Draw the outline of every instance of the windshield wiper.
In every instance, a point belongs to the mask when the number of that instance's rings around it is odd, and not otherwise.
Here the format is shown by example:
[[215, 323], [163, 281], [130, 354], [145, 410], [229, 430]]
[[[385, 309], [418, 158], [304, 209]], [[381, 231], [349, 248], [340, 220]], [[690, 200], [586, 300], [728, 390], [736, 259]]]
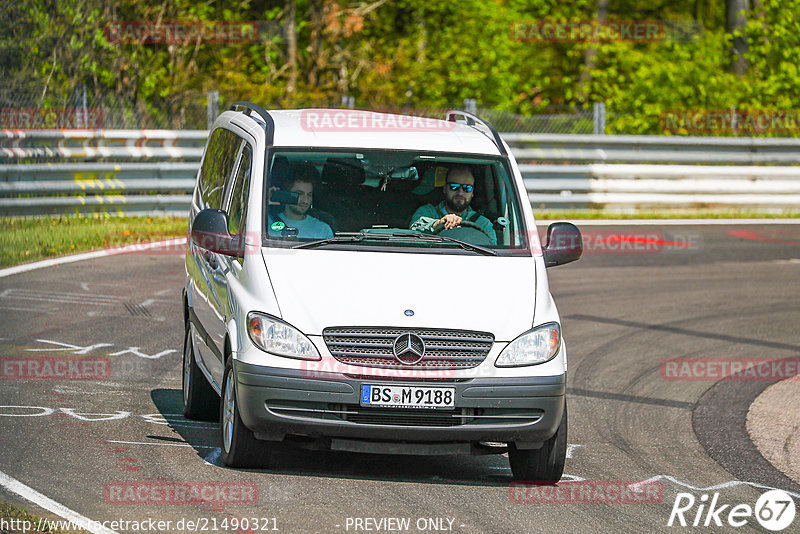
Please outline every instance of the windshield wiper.
[[496, 251], [488, 248], [450, 237], [432, 234], [428, 234], [419, 232], [402, 233], [398, 232], [391, 235], [394, 237], [410, 237], [430, 242], [445, 242], [458, 244], [462, 249], [476, 251], [488, 255], [496, 256], [499, 254]]
[[457, 244], [464, 249], [478, 252], [488, 255], [496, 256], [497, 252], [491, 249], [454, 238], [417, 232], [397, 232], [390, 234], [382, 234], [363, 232], [336, 232], [333, 237], [299, 244], [291, 247], [295, 249], [306, 248], [312, 248], [332, 243], [355, 243], [360, 242], [366, 239], [387, 241], [390, 240], [399, 240], [411, 238], [434, 243], [442, 243], [444, 242]]
[[388, 240], [392, 237], [387, 234], [374, 234], [362, 232], [336, 232], [333, 237], [309, 242], [299, 244], [291, 247], [295, 249], [306, 248], [311, 248], [331, 243], [351, 243], [363, 241], [365, 239]]

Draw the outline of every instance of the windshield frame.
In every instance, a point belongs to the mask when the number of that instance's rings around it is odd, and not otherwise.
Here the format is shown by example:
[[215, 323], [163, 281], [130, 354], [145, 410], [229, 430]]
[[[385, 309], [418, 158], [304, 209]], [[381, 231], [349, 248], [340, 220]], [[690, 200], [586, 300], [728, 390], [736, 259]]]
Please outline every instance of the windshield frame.
[[[415, 155], [429, 155], [434, 158], [475, 159], [476, 163], [490, 161], [501, 165], [508, 177], [507, 181], [513, 197], [505, 199], [507, 204], [516, 204], [518, 228], [517, 233], [522, 239], [517, 247], [502, 248], [489, 245], [481, 245], [495, 252], [497, 256], [514, 256], [531, 257], [530, 236], [525, 211], [520, 203], [527, 200], [527, 195], [521, 196], [511, 162], [507, 155], [398, 149], [383, 149], [352, 147], [273, 146], [265, 151], [264, 169], [261, 205], [261, 246], [265, 248], [294, 249], [298, 244], [311, 243], [314, 239], [296, 239], [292, 240], [276, 238], [269, 236], [269, 195], [272, 161], [277, 153], [295, 152], [300, 153], [339, 153], [348, 154], [379, 151]], [[388, 246], [377, 239], [371, 244], [364, 244], [364, 240], [348, 242], [332, 242], [319, 247], [312, 247], [307, 250], [352, 250], [362, 252], [380, 252], [466, 255], [473, 256], [482, 254], [474, 251], [466, 250], [455, 243], [428, 241], [420, 241], [413, 246]]]

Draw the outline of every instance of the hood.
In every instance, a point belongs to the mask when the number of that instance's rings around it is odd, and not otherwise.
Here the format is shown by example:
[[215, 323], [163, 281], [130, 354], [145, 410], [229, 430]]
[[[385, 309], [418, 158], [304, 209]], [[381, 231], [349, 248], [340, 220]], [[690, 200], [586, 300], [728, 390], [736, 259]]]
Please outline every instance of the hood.
[[306, 250], [263, 248], [262, 253], [283, 319], [308, 335], [321, 335], [323, 328], [337, 326], [384, 326], [470, 330], [491, 332], [497, 341], [509, 341], [531, 328], [535, 304], [535, 265], [532, 257], [500, 257], [468, 255], [409, 253], [382, 253], [360, 251]]

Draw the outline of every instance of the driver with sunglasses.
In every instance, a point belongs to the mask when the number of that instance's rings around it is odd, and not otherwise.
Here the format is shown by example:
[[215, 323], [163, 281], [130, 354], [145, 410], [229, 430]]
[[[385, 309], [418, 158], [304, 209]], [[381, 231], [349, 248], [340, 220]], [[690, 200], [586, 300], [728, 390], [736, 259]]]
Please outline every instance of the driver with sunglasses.
[[429, 204], [424, 205], [417, 209], [411, 219], [410, 229], [431, 233], [437, 233], [442, 230], [455, 228], [465, 221], [471, 222], [481, 227], [490, 239], [492, 244], [496, 245], [496, 234], [490, 220], [476, 212], [469, 206], [473, 196], [475, 179], [467, 165], [458, 165], [449, 169], [443, 190], [444, 200], [437, 205]]

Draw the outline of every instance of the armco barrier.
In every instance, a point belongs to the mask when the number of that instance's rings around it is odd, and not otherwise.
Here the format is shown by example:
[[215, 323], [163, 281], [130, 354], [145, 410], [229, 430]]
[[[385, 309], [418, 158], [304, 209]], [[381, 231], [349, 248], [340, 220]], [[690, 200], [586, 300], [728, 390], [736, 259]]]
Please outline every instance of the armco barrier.
[[[621, 208], [726, 207], [800, 208], [800, 139], [702, 137], [502, 134], [518, 161], [532, 205], [555, 208], [616, 207]], [[0, 130], [0, 168], [0, 216], [104, 212], [112, 214], [186, 214], [207, 131], [201, 130], [177, 131], [157, 130], [45, 130], [37, 131]]]

